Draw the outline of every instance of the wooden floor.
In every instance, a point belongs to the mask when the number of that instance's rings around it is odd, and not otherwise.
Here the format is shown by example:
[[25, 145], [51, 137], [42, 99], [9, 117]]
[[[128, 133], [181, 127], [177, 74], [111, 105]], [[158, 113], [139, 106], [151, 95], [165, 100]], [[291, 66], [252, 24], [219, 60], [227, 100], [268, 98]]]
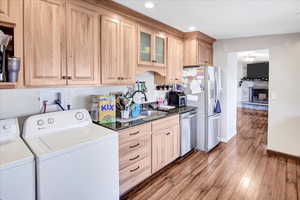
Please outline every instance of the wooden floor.
[[124, 199], [152, 200], [191, 200], [195, 199], [199, 200], [206, 199], [237, 199], [235, 200], [249, 199], [270, 200], [268, 199], [287, 200], [300, 200], [300, 162], [276, 156], [267, 156], [266, 149], [267, 114], [263, 111], [238, 110], [238, 134], [226, 144], [222, 143], [209, 153], [195, 152], [181, 160], [177, 161], [159, 174], [137, 187], [131, 192], [124, 197]]

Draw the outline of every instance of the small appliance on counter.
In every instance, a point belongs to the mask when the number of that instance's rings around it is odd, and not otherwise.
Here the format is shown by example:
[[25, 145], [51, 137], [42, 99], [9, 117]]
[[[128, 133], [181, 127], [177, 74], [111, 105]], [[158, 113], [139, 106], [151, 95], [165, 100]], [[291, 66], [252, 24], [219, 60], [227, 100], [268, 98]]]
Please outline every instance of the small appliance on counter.
[[187, 98], [184, 92], [178, 91], [171, 91], [167, 93], [168, 104], [169, 106], [182, 107], [186, 106], [187, 104]]

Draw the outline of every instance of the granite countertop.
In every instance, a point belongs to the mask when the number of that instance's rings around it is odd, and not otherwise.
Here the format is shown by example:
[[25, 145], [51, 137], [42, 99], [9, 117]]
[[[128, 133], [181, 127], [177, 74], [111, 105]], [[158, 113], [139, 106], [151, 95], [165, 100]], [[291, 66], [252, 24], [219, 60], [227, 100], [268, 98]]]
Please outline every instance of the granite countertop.
[[107, 123], [103, 124], [98, 122], [94, 122], [94, 123], [109, 129], [116, 131], [118, 131], [133, 127], [139, 125], [153, 121], [161, 119], [174, 115], [192, 111], [197, 109], [197, 107], [186, 106], [186, 107], [175, 108], [170, 110], [166, 111], [166, 115], [163, 115], [160, 117], [152, 119], [147, 119], [147, 117], [128, 122], [119, 122]]

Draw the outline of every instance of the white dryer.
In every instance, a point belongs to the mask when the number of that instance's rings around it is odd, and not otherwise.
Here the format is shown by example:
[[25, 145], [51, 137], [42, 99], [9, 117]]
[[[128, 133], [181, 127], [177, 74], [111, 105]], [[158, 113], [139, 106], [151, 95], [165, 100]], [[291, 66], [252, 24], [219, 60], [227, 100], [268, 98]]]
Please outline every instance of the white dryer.
[[115, 200], [119, 199], [119, 172], [118, 139], [118, 134], [110, 130], [92, 123], [91, 118], [87, 110], [75, 110], [50, 113], [32, 116], [26, 120], [24, 124], [23, 137], [29, 145], [36, 157], [37, 179], [37, 200]]
[[34, 156], [26, 145], [20, 137], [19, 127], [18, 124], [17, 119], [8, 119], [4, 120], [0, 120], [0, 200], [35, 200], [35, 173]]

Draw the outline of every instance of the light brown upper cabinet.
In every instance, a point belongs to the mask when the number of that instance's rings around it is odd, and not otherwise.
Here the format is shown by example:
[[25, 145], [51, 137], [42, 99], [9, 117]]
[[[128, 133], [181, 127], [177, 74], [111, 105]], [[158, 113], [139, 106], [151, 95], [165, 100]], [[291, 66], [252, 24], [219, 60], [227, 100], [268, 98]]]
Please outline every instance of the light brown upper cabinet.
[[167, 79], [167, 83], [179, 83], [182, 81], [183, 63], [183, 41], [177, 38], [170, 36], [168, 38], [168, 62]]
[[215, 39], [208, 36], [200, 32], [192, 32], [188, 33], [185, 33], [184, 38], [185, 38], [184, 43], [184, 66], [200, 65], [205, 66], [213, 65], [213, 44], [215, 41]]
[[125, 85], [126, 84], [134, 84], [135, 80], [135, 72], [137, 65], [137, 25], [127, 21], [121, 21], [121, 41], [120, 39], [121, 45], [120, 50], [121, 62], [120, 67], [121, 65], [121, 74], [122, 72], [121, 79], [121, 84]]
[[[20, 70], [18, 80], [16, 83], [8, 82], [0, 82], [0, 89], [7, 89], [18, 88], [23, 87], [23, 1], [19, 0], [0, 0], [0, 22], [1, 30], [6, 34], [13, 36], [13, 39], [9, 44], [7, 55], [19, 57], [21, 61]], [[14, 48], [11, 48], [11, 44], [12, 46]], [[1, 29], [4, 28], [5, 26], [5, 29]]]
[[81, 84], [86, 85], [100, 84], [99, 57], [99, 33], [99, 18], [96, 12], [89, 7], [90, 5], [83, 2], [73, 1], [67, 1], [71, 3], [66, 6], [66, 0], [25, 0], [24, 15], [24, 29], [25, 79], [26, 86], [48, 86]]
[[49, 1], [41, 0], [24, 0], [24, 37], [25, 71], [25, 81], [26, 85], [30, 86], [53, 85], [65, 85], [67, 81], [63, 78], [66, 77], [66, 44], [65, 23], [66, 19], [65, 12], [65, 0], [53, 0]]
[[197, 39], [192, 39], [194, 40], [189, 40], [185, 41], [184, 46], [184, 66], [200, 65], [205, 66], [213, 65], [213, 59], [212, 61], [213, 55], [213, 49], [212, 44], [206, 43], [208, 42], [201, 41]]
[[122, 20], [107, 16], [102, 16], [102, 26], [101, 43], [102, 60], [101, 64], [102, 68], [102, 84], [115, 85], [133, 84], [135, 76], [135, 70], [137, 63], [136, 53], [137, 37], [137, 30], [136, 25], [130, 22]]
[[138, 64], [140, 65], [147, 66], [151, 66], [164, 67], [168, 64], [166, 63], [167, 59], [167, 38], [164, 33], [158, 33], [147, 28], [139, 26], [139, 34], [138, 38], [139, 42], [138, 47]]
[[23, 13], [19, 13], [19, 11], [18, 7], [21, 6], [22, 6], [22, 1], [18, 0], [0, 0], [0, 18], [1, 22], [14, 23], [15, 23], [19, 20], [18, 18], [18, 14], [22, 14]]
[[198, 44], [199, 42], [198, 46], [199, 45], [198, 49], [199, 53], [199, 64], [202, 65], [213, 65], [213, 59], [212, 61], [213, 55], [213, 49], [212, 45], [205, 42], [199, 41]]
[[95, 10], [82, 3], [80, 4], [73, 4], [71, 0], [67, 7], [67, 26], [68, 58], [67, 60], [68, 84], [76, 85], [79, 84], [83, 85], [86, 84], [100, 84], [100, 41], [100, 17]]

